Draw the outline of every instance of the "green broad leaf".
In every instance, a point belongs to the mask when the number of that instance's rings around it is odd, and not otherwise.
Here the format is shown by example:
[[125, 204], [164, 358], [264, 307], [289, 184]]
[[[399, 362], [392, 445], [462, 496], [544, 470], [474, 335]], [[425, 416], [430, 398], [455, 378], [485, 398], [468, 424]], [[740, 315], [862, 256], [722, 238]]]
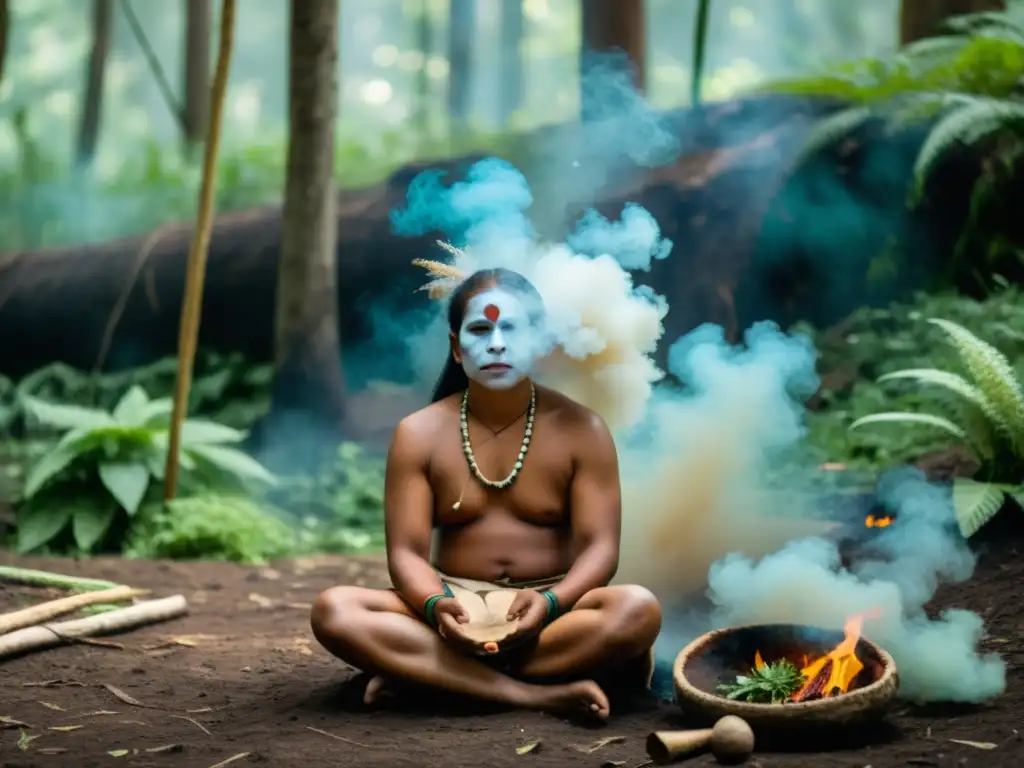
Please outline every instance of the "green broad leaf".
[[182, 445], [186, 447], [194, 445], [205, 445], [225, 443], [239, 443], [247, 436], [245, 432], [222, 425], [215, 422], [199, 419], [190, 419], [182, 424], [181, 439]]
[[[147, 459], [147, 463], [151, 469], [157, 461], [160, 465], [159, 475], [155, 472], [152, 473], [162, 480], [169, 450], [169, 435], [165, 432], [155, 432], [152, 437], [152, 445], [154, 456], [153, 460]], [[196, 466], [195, 462], [191, 456], [183, 449], [179, 449], [178, 456], [178, 463], [181, 468], [190, 471], [194, 470]]]
[[1006, 497], [1004, 490], [997, 486], [964, 478], [955, 478], [953, 485], [953, 502], [957, 523], [964, 538], [970, 538], [995, 517], [1004, 504]]
[[146, 411], [149, 399], [144, 390], [139, 385], [133, 385], [120, 399], [114, 409], [112, 414], [115, 421], [126, 426], [140, 426], [144, 423]]
[[26, 499], [32, 497], [48, 482], [65, 469], [77, 458], [90, 448], [90, 440], [93, 434], [87, 429], [75, 429], [65, 434], [57, 444], [37, 463], [27, 475], [23, 492]]
[[141, 415], [140, 425], [148, 427], [161, 426], [166, 425], [172, 415], [173, 409], [173, 402], [171, 398], [160, 398], [149, 401]]
[[903, 412], [886, 412], [867, 416], [857, 419], [849, 426], [848, 430], [854, 430], [870, 424], [891, 423], [913, 423], [935, 427], [961, 439], [965, 438], [965, 431], [949, 420], [941, 417], [923, 413]]
[[116, 516], [117, 508], [109, 504], [99, 506], [83, 506], [74, 510], [72, 520], [73, 533], [77, 547], [84, 552], [90, 552], [102, 540]]
[[105, 411], [73, 405], [54, 404], [26, 395], [22, 395], [21, 400], [23, 409], [43, 425], [60, 430], [89, 429], [106, 426], [111, 426], [115, 424], [113, 418]]
[[148, 470], [152, 477], [161, 481], [165, 479], [166, 471], [166, 458], [167, 454], [164, 450], [163, 452], [151, 452], [146, 455], [144, 460]]
[[270, 485], [277, 485], [278, 479], [258, 462], [240, 450], [224, 446], [196, 444], [189, 447], [188, 451], [197, 457], [204, 460], [219, 470], [242, 479], [255, 480]]
[[46, 544], [54, 538], [63, 530], [70, 520], [72, 515], [72, 510], [70, 506], [30, 505], [19, 511], [17, 522], [17, 549], [20, 554], [27, 554]]
[[150, 479], [150, 473], [148, 468], [145, 464], [137, 462], [113, 462], [104, 462], [99, 465], [99, 476], [104, 485], [121, 507], [131, 516], [136, 513], [149, 485]]

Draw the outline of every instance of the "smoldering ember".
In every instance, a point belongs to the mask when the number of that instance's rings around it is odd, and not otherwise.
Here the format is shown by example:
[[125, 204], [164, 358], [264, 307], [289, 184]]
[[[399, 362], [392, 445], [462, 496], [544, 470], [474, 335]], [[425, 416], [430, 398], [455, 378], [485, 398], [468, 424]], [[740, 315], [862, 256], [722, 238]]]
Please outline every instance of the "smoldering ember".
[[1024, 4], [1014, 0], [834, 3], [576, 0], [120, 3], [0, 3], [0, 159], [0, 462], [0, 762], [5, 766], [493, 766], [752, 765], [779, 768], [1015, 767], [1021, 754], [1024, 498], [1024, 244], [1013, 202], [1023, 190], [1019, 83], [1024, 75]]

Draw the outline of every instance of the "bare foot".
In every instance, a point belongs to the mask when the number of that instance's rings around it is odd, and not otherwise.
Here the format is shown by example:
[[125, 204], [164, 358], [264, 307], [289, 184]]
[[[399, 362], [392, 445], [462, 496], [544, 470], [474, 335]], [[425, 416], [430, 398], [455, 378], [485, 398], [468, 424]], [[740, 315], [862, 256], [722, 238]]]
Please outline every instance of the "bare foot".
[[365, 705], [370, 706], [374, 705], [380, 698], [389, 696], [390, 692], [388, 688], [388, 684], [384, 677], [377, 675], [372, 678], [368, 683], [364, 692], [363, 699]]
[[594, 681], [584, 680], [561, 685], [539, 686], [535, 695], [528, 704], [539, 709], [565, 715], [586, 715], [603, 719], [610, 715], [610, 703], [604, 691]]

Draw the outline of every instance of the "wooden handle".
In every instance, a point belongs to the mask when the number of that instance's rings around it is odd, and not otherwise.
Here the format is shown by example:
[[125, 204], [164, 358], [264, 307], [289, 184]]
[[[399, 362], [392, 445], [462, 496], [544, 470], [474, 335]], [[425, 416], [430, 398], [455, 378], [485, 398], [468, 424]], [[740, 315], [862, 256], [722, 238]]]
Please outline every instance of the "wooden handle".
[[665, 731], [653, 732], [647, 737], [646, 748], [648, 756], [657, 764], [665, 764], [685, 755], [709, 746], [714, 730], [708, 729]]

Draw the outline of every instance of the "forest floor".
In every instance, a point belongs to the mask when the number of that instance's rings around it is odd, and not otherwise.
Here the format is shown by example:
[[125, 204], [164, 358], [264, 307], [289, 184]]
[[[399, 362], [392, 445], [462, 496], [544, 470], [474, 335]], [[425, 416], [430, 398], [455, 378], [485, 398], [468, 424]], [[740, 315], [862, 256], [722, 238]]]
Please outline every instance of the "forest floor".
[[[107, 639], [122, 648], [80, 644], [43, 651], [0, 662], [0, 765], [9, 768], [35, 766], [271, 766], [343, 766], [433, 768], [616, 766], [631, 768], [647, 764], [643, 740], [653, 730], [687, 727], [670, 705], [662, 703], [615, 713], [606, 725], [592, 730], [544, 714], [516, 711], [449, 711], [434, 701], [427, 710], [361, 709], [351, 671], [317, 646], [308, 627], [308, 604], [319, 590], [336, 583], [384, 585], [387, 574], [380, 559], [328, 557], [292, 560], [265, 567], [244, 567], [221, 563], [148, 562], [103, 558], [81, 561], [0, 555], [0, 562], [105, 579], [152, 589], [156, 596], [183, 593], [192, 608], [187, 617]], [[1024, 622], [1022, 538], [995, 536], [970, 582], [942, 588], [934, 607], [959, 606], [981, 612], [989, 634], [986, 645], [1003, 653], [1008, 663], [1007, 693], [994, 701], [977, 707], [895, 707], [887, 734], [816, 751], [759, 751], [748, 764], [757, 768], [893, 768], [905, 766], [973, 766], [1016, 768], [1024, 757], [1024, 678]], [[0, 610], [11, 610], [46, 598], [40, 589], [5, 586], [0, 593]], [[699, 756], [688, 765], [713, 765], [711, 756]], [[538, 741], [540, 747], [521, 755], [517, 747]]]

